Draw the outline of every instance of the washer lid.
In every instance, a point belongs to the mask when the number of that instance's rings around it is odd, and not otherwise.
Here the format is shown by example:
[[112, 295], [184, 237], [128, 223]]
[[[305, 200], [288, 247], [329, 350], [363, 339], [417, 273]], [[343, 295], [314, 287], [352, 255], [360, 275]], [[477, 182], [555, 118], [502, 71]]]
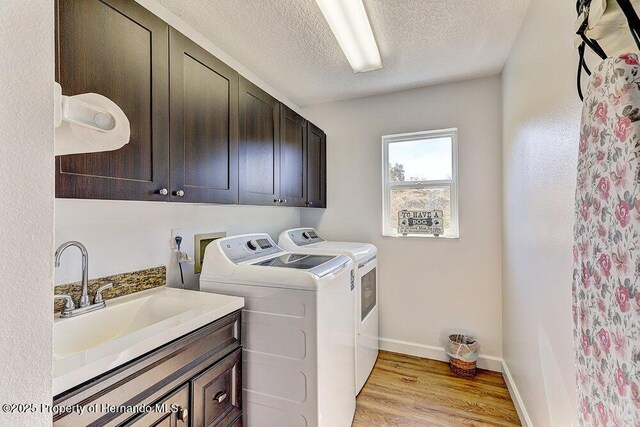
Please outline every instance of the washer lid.
[[319, 251], [326, 250], [328, 254], [332, 252], [337, 253], [350, 253], [356, 261], [363, 261], [377, 255], [377, 249], [374, 245], [367, 243], [346, 242], [332, 241], [323, 241], [306, 246], [303, 250], [312, 249]]
[[333, 241], [327, 241], [320, 237], [313, 228], [297, 228], [283, 231], [280, 235], [278, 245], [283, 249], [290, 252], [299, 252], [311, 254], [328, 255], [342, 254], [350, 257], [357, 262], [361, 262], [373, 258], [377, 253], [377, 248], [373, 245], [368, 243]]
[[300, 254], [292, 253], [271, 258], [248, 265], [266, 267], [273, 267], [298, 270], [304, 270], [321, 277], [325, 276], [333, 272], [349, 262], [349, 258], [342, 256], [312, 255], [306, 254]]

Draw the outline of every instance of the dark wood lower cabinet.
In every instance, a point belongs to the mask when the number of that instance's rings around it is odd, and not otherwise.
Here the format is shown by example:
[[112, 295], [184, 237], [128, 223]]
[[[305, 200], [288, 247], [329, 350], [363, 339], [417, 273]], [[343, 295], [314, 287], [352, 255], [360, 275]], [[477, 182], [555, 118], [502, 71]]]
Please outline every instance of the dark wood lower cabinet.
[[241, 350], [239, 349], [217, 364], [208, 369], [191, 381], [193, 409], [192, 414], [192, 421], [194, 426], [228, 426], [242, 414], [241, 358]]
[[240, 324], [241, 311], [237, 311], [151, 352], [55, 397], [53, 402], [56, 407], [79, 405], [86, 409], [81, 413], [75, 412], [61, 413], [53, 417], [53, 426], [137, 426], [198, 427], [202, 426], [223, 427], [242, 425], [242, 390]]
[[141, 414], [131, 422], [126, 424], [127, 426], [144, 427], [148, 426], [169, 427], [177, 427], [189, 425], [189, 406], [190, 400], [189, 385], [185, 384], [165, 398], [162, 399], [154, 405], [155, 410], [151, 412]]
[[242, 427], [243, 425], [243, 421], [242, 416], [238, 417], [229, 427]]

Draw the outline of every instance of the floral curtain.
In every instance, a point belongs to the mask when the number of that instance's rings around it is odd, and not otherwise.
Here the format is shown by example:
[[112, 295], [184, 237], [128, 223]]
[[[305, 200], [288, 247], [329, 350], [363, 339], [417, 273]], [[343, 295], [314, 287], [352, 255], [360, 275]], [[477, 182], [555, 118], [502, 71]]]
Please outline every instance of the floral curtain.
[[640, 284], [638, 280], [640, 276], [640, 66], [637, 55], [630, 54], [605, 60], [594, 71], [585, 94], [579, 149], [573, 255], [574, 262], [573, 283], [573, 305], [574, 337], [576, 346], [577, 392], [580, 421], [582, 426], [629, 426], [640, 427]]

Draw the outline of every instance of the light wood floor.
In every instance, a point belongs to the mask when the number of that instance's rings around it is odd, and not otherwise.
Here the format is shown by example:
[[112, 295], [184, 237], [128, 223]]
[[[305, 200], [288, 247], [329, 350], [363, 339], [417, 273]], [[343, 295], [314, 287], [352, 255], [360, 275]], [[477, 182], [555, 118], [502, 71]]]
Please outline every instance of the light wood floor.
[[371, 375], [357, 399], [357, 406], [353, 427], [396, 426], [520, 426], [521, 424], [501, 373], [479, 370], [476, 377], [469, 380], [456, 377], [451, 374], [447, 363], [381, 351], [377, 362]]

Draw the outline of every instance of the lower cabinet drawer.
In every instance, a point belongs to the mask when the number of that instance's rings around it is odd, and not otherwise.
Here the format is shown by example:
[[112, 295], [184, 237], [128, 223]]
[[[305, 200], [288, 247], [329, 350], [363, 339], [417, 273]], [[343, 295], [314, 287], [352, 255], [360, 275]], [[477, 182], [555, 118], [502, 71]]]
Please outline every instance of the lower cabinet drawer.
[[228, 426], [231, 427], [242, 427], [243, 425], [242, 416], [240, 416], [230, 425]]
[[214, 426], [227, 427], [231, 425], [242, 425], [240, 424], [231, 424], [241, 413], [242, 386], [241, 367], [241, 349], [238, 349], [196, 377], [191, 382], [192, 404], [192, 422], [194, 427], [207, 426]]
[[189, 385], [186, 384], [165, 398], [153, 405], [156, 410], [140, 415], [130, 422], [124, 424], [128, 427], [146, 427], [150, 426], [159, 427], [189, 427], [189, 421]]

